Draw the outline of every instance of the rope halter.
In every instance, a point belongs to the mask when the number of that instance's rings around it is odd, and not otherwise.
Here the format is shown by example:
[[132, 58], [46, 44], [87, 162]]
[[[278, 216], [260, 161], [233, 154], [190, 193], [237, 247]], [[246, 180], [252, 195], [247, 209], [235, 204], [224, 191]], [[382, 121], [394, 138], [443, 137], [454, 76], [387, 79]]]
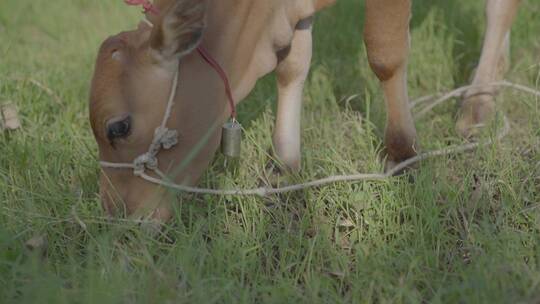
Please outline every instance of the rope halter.
[[162, 149], [169, 150], [178, 144], [178, 134], [177, 130], [172, 130], [167, 128], [166, 125], [170, 118], [176, 95], [178, 85], [179, 69], [177, 69], [174, 76], [170, 93], [163, 119], [161, 125], [155, 129], [153, 138], [147, 152], [144, 153], [135, 158], [132, 163], [115, 163], [104, 161], [100, 161], [100, 165], [104, 168], [119, 169], [133, 169], [134, 175], [141, 177], [147, 169], [155, 172], [161, 175], [157, 156]]

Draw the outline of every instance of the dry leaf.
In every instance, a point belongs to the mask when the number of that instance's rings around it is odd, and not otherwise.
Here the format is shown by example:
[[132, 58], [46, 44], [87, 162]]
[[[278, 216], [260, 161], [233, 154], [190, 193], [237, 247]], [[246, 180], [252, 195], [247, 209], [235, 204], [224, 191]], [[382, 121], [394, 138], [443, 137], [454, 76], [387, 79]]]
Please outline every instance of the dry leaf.
[[16, 130], [20, 128], [21, 128], [21, 122], [18, 116], [18, 112], [17, 109], [14, 104], [10, 103], [7, 103], [1, 106], [1, 112], [2, 128], [8, 130]]

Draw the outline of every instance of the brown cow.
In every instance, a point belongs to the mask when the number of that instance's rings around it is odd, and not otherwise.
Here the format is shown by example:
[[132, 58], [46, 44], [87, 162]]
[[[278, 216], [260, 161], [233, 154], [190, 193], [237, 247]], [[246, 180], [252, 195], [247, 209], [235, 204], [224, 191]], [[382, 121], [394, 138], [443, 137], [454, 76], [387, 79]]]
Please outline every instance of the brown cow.
[[[147, 150], [153, 139], [155, 129], [162, 121], [174, 76], [177, 70], [179, 79], [172, 112], [166, 127], [179, 133], [179, 143], [171, 149], [161, 151], [158, 156], [159, 168], [166, 172], [176, 167], [175, 182], [187, 185], [195, 184], [211, 161], [220, 141], [220, 126], [227, 118], [229, 111], [222, 81], [211, 67], [193, 50], [200, 44], [219, 62], [228, 75], [235, 100], [240, 101], [246, 97], [260, 77], [276, 70], [279, 95], [277, 118], [273, 139], [276, 156], [292, 170], [300, 170], [300, 117], [303, 86], [308, 73], [312, 51], [311, 18], [318, 11], [332, 4], [334, 0], [157, 0], [156, 6], [160, 13], [156, 16], [148, 16], [153, 27], [142, 22], [136, 30], [121, 33], [106, 40], [100, 48], [91, 89], [90, 104], [90, 117], [101, 160], [113, 163], [130, 163]], [[388, 111], [385, 141], [390, 166], [415, 155], [416, 131], [408, 105], [406, 78], [409, 38], [410, 0], [366, 0], [366, 21], [364, 35], [370, 66], [381, 82]], [[170, 204], [173, 200], [165, 189], [149, 183], [134, 175], [132, 170], [104, 168], [100, 178], [100, 190], [104, 206], [109, 214], [149, 214], [164, 221], [170, 217]], [[503, 44], [508, 43], [508, 34], [520, 0], [487, 0], [487, 32], [481, 59], [473, 83], [480, 85], [489, 83], [499, 77], [497, 66], [505, 60]], [[467, 93], [456, 128], [465, 136], [470, 136], [476, 126], [487, 121], [494, 112], [493, 89], [480, 87]]]

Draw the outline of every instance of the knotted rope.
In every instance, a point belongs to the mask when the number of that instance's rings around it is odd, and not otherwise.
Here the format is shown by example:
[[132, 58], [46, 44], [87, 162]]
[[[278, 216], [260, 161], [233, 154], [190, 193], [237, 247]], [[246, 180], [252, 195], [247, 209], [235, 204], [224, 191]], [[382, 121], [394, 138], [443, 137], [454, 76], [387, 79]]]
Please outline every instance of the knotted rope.
[[159, 167], [157, 156], [162, 148], [166, 150], [170, 149], [178, 143], [178, 134], [177, 130], [171, 130], [166, 127], [166, 125], [170, 118], [176, 95], [178, 85], [179, 71], [177, 70], [174, 75], [171, 90], [162, 122], [160, 126], [156, 128], [153, 139], [147, 152], [137, 157], [131, 164], [127, 163], [116, 163], [101, 161], [100, 163], [102, 167], [117, 169], [133, 169], [136, 176], [142, 176], [147, 169], [155, 171]]

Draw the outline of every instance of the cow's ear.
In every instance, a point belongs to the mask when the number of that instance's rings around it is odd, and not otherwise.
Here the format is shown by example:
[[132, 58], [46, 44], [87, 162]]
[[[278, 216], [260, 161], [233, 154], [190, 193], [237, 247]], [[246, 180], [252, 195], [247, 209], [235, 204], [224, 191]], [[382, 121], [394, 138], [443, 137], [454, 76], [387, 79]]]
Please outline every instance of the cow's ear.
[[168, 62], [174, 61], [189, 53], [198, 46], [201, 41], [205, 26], [206, 4], [206, 0], [176, 0], [170, 2], [164, 7], [162, 6], [163, 11], [160, 12], [159, 17], [155, 19], [154, 24], [150, 38], [150, 47], [157, 60]]

